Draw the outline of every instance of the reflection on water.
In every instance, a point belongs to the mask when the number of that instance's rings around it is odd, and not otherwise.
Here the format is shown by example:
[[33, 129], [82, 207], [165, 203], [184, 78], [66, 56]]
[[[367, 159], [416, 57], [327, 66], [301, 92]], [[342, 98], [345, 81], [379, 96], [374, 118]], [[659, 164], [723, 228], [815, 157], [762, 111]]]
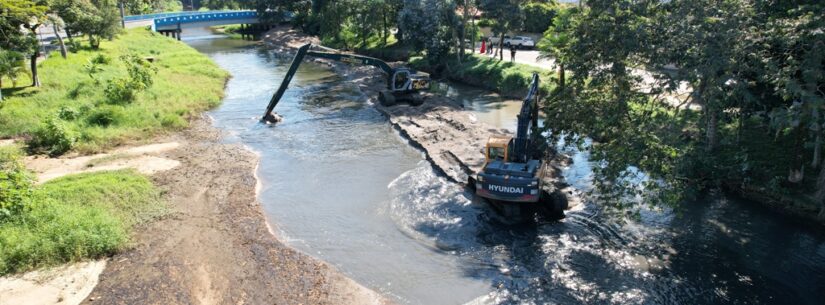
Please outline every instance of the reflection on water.
[[517, 125], [516, 116], [520, 112], [521, 105], [521, 100], [503, 98], [496, 93], [490, 91], [456, 83], [451, 83], [438, 82], [433, 84], [433, 91], [445, 95], [462, 103], [466, 109], [471, 110], [479, 121], [495, 126], [507, 129], [514, 133]]
[[[276, 110], [285, 117], [285, 122], [273, 128], [258, 124], [257, 118], [282, 78], [290, 59], [279, 59], [244, 42], [210, 38], [186, 40], [232, 73], [223, 105], [211, 113], [217, 126], [229, 135], [228, 140], [246, 144], [262, 156], [258, 173], [263, 186], [260, 197], [266, 213], [289, 244], [329, 262], [368, 287], [376, 289], [404, 304], [546, 304], [610, 303], [615, 304], [820, 304], [825, 297], [825, 234], [801, 227], [747, 203], [713, 194], [689, 204], [680, 212], [644, 210], [639, 221], [618, 222], [602, 213], [597, 204], [587, 203], [560, 221], [516, 226], [501, 225], [486, 206], [476, 201], [468, 191], [439, 177], [414, 149], [392, 131], [384, 119], [351, 84], [343, 81], [324, 67], [305, 62]], [[519, 101], [505, 101], [486, 91], [446, 84], [439, 89], [460, 100], [482, 121], [513, 130]], [[569, 182], [580, 189], [589, 189], [592, 172], [587, 153], [567, 149], [574, 162], [563, 172]]]

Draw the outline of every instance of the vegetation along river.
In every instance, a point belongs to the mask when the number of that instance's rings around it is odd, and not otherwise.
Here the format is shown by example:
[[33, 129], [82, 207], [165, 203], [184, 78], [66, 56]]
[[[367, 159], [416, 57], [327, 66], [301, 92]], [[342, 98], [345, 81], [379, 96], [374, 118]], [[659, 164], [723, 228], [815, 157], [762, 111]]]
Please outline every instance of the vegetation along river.
[[[287, 119], [276, 127], [261, 125], [257, 119], [285, 73], [291, 59], [280, 58], [248, 42], [212, 35], [202, 31], [188, 33], [184, 40], [213, 59], [232, 74], [222, 106], [210, 113], [216, 126], [228, 134], [226, 141], [243, 143], [261, 155], [258, 175], [262, 185], [259, 198], [277, 234], [292, 246], [332, 264], [357, 281], [403, 304], [568, 304], [593, 303], [640, 304], [820, 304], [825, 298], [825, 233], [801, 225], [749, 203], [712, 193], [676, 212], [668, 210], [643, 210], [640, 219], [621, 222], [601, 212], [597, 202], [588, 202], [568, 212], [564, 220], [514, 226], [497, 222], [490, 207], [474, 199], [471, 193], [437, 175], [421, 154], [400, 137], [357, 89], [322, 65], [304, 63], [276, 110]], [[506, 101], [489, 92], [457, 85], [441, 84], [441, 91], [462, 101], [478, 119], [503, 128], [514, 128], [518, 101]], [[574, 161], [564, 172], [568, 182], [585, 191], [591, 186], [592, 165], [586, 153], [566, 149]]]

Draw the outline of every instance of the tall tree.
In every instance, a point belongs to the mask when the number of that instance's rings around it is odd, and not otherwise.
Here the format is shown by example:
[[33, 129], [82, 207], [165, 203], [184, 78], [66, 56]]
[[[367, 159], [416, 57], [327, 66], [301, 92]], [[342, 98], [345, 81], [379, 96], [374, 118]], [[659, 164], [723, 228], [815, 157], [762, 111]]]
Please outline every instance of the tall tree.
[[405, 41], [417, 50], [426, 50], [427, 60], [434, 64], [442, 65], [449, 54], [457, 39], [454, 29], [459, 26], [459, 19], [456, 14], [456, 6], [453, 1], [437, 0], [405, 0], [403, 8], [399, 14], [399, 29], [403, 31]]
[[695, 90], [693, 96], [696, 102], [704, 107], [706, 150], [712, 152], [719, 146], [719, 123], [727, 104], [726, 93], [747, 67], [746, 63], [750, 40], [747, 36], [753, 13], [750, 4], [742, 0], [676, 0], [666, 3], [666, 11], [661, 20], [662, 24], [667, 24], [664, 35], [668, 39], [660, 41], [663, 45], [657, 58], [664, 64], [679, 62], [680, 73], [676, 75], [676, 81], [687, 81]]
[[[0, 0], [0, 9], [3, 19], [0, 23], [0, 29], [2, 37], [0, 41], [0, 47], [7, 49], [29, 54], [32, 85], [36, 87], [40, 86], [39, 76], [37, 72], [37, 59], [40, 54], [39, 41], [36, 36], [37, 29], [45, 22], [48, 8], [43, 1], [17, 0]], [[21, 33], [20, 28], [27, 30], [27, 33]]]
[[579, 11], [576, 7], [560, 10], [555, 18], [553, 23], [544, 33], [542, 38], [538, 44], [540, 59], [554, 59], [558, 73], [558, 92], [564, 91], [565, 87], [565, 63], [569, 60], [568, 55], [570, 54], [569, 49], [574, 42], [574, 38], [573, 29], [575, 28], [576, 16]]
[[500, 60], [503, 60], [504, 37], [506, 33], [520, 29], [523, 23], [523, 14], [521, 10], [521, 4], [525, 1], [521, 0], [479, 0], [479, 7], [487, 18], [494, 20], [493, 27], [493, 32], [500, 36], [498, 49]]

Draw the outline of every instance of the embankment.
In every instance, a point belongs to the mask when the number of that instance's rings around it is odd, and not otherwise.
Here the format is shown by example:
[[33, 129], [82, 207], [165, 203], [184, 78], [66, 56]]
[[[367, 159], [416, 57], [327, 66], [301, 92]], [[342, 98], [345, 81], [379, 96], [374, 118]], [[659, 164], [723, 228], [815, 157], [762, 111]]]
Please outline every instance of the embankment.
[[463, 60], [459, 62], [456, 58], [449, 58], [445, 64], [434, 66], [430, 64], [422, 57], [411, 58], [410, 63], [411, 67], [427, 72], [438, 78], [446, 78], [453, 81], [494, 91], [505, 97], [520, 99], [525, 96], [533, 72], [539, 73], [542, 80], [541, 90], [543, 96], [552, 91], [555, 84], [552, 80], [553, 74], [547, 70], [523, 64], [506, 61], [501, 61], [495, 58], [474, 54], [467, 54]]
[[386, 304], [379, 295], [351, 281], [326, 264], [301, 253], [281, 243], [271, 232], [256, 196], [257, 181], [255, 174], [258, 159], [256, 155], [241, 146], [220, 143], [220, 134], [204, 119], [193, 121], [191, 128], [171, 137], [168, 141], [181, 143], [179, 148], [161, 153], [160, 157], [181, 162], [176, 169], [158, 173], [152, 178], [163, 190], [172, 210], [170, 215], [137, 230], [133, 249], [114, 256], [101, 276], [99, 284], [86, 300], [88, 304]]

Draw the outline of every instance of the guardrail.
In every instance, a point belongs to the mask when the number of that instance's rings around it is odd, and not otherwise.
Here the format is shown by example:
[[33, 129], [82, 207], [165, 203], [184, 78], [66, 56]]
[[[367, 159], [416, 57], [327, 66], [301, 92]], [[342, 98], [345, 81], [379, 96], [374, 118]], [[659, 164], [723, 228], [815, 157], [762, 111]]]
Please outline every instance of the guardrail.
[[249, 12], [251, 11], [227, 10], [223, 10], [221, 11], [185, 11], [164, 13], [160, 13], [140, 15], [132, 15], [124, 17], [124, 21], [128, 22], [133, 21], [149, 20], [153, 19], [162, 18], [173, 17], [186, 16], [206, 14], [227, 13], [238, 12]]
[[176, 24], [183, 23], [209, 21], [226, 20], [248, 18], [257, 18], [257, 12], [253, 11], [231, 11], [227, 12], [204, 12], [200, 14], [181, 15], [172, 17], [154, 18], [154, 26], [156, 29], [163, 26], [178, 25]]

